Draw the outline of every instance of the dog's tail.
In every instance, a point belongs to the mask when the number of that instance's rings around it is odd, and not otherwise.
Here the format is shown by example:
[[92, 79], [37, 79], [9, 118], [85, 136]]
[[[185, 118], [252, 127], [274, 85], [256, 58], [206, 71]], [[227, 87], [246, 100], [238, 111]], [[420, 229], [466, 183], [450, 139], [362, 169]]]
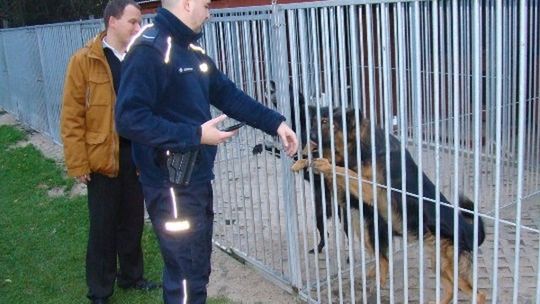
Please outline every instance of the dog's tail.
[[[474, 215], [468, 212], [460, 212], [463, 218], [461, 219], [459, 224], [461, 233], [460, 247], [465, 250], [472, 251], [474, 247], [474, 234], [472, 233], [474, 230]], [[461, 208], [472, 211], [474, 210], [474, 202], [464, 195], [460, 195], [459, 202]], [[481, 217], [477, 217], [478, 219], [478, 246], [482, 245], [485, 239], [485, 230], [484, 223]]]

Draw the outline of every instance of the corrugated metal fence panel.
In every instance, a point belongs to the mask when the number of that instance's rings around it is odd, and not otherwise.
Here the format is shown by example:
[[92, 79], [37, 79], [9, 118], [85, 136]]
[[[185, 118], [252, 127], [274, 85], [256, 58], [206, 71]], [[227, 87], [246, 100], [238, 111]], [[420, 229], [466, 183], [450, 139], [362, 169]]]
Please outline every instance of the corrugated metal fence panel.
[[81, 46], [83, 39], [81, 35], [81, 24], [64, 24], [55, 26], [41, 27], [36, 29], [39, 42], [41, 57], [41, 63], [43, 70], [45, 89], [45, 97], [47, 112], [46, 110], [49, 129], [44, 131], [50, 135], [57, 143], [61, 142], [59, 127], [63, 88], [66, 68], [72, 54]]
[[11, 104], [18, 119], [27, 125], [32, 126], [38, 130], [47, 132], [49, 130], [43, 89], [44, 79], [42, 72], [37, 37], [34, 27], [18, 30], [8, 31], [4, 32], [4, 41], [9, 41], [5, 46], [7, 60], [6, 61], [9, 77], [9, 82], [11, 97]]
[[11, 93], [10, 95], [9, 77], [6, 60], [7, 61], [6, 53], [4, 45], [5, 45], [5, 32], [0, 32], [0, 104], [6, 111], [14, 112], [14, 107], [11, 106], [10, 97]]
[[94, 20], [96, 21], [83, 23], [80, 28], [82, 40], [81, 42], [81, 46], [82, 46], [88, 41], [98, 34], [98, 33], [104, 29], [103, 21], [99, 20]]

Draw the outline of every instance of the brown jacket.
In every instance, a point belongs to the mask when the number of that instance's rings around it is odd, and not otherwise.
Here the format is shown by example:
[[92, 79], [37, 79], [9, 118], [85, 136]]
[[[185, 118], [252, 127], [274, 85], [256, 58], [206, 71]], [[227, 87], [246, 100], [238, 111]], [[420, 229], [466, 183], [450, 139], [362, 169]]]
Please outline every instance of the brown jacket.
[[64, 149], [65, 162], [69, 175], [75, 177], [94, 172], [113, 177], [118, 175], [119, 165], [119, 139], [114, 127], [114, 110], [116, 95], [114, 89], [111, 72], [103, 50], [102, 42], [105, 32], [101, 32], [75, 53], [71, 58], [67, 69], [64, 88], [63, 105], [61, 115], [61, 133]]

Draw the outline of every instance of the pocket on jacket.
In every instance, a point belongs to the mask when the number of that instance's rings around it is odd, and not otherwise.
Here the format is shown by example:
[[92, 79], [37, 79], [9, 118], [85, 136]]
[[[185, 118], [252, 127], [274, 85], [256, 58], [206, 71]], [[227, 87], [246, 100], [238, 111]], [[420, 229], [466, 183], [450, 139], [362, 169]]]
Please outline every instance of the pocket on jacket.
[[103, 133], [99, 133], [88, 131], [86, 134], [86, 143], [92, 145], [103, 143], [107, 137], [108, 134]]
[[94, 133], [108, 134], [112, 129], [111, 123], [113, 119], [111, 105], [107, 104], [101, 105], [93, 104], [87, 109], [86, 114], [86, 125], [88, 130]]
[[89, 107], [96, 105], [110, 105], [112, 102], [114, 92], [113, 92], [111, 80], [109, 78], [108, 74], [104, 73], [89, 73], [89, 90], [88, 103]]
[[111, 140], [109, 134], [87, 131], [86, 136], [86, 143], [87, 155], [90, 168], [92, 172], [96, 172], [107, 175], [114, 173], [114, 161], [111, 160], [113, 156], [111, 148]]

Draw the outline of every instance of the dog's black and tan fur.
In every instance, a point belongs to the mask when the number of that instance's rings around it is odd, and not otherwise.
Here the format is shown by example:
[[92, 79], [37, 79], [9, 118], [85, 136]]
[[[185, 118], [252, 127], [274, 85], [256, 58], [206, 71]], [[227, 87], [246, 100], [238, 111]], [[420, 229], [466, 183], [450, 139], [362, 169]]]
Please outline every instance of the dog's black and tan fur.
[[[402, 172], [402, 164], [400, 144], [396, 137], [390, 136], [389, 157], [391, 172], [386, 172], [386, 160], [385, 133], [381, 128], [375, 127], [373, 141], [371, 137], [371, 123], [359, 114], [360, 146], [361, 163], [356, 165], [356, 122], [354, 111], [347, 111], [345, 118], [339, 113], [335, 113], [333, 127], [330, 123], [329, 117], [322, 117], [321, 122], [323, 158], [314, 160], [311, 165], [306, 161], [299, 161], [293, 165], [293, 170], [297, 171], [310, 165], [315, 171], [322, 173], [328, 186], [332, 189], [333, 177], [333, 166], [335, 168], [338, 197], [345, 197], [346, 186], [345, 173], [349, 174], [348, 187], [351, 198], [355, 198], [355, 204], [351, 204], [351, 208], [359, 208], [358, 200], [362, 198], [366, 230], [368, 234], [367, 247], [373, 251], [373, 242], [376, 232], [379, 238], [381, 279], [380, 283], [384, 285], [387, 276], [388, 265], [387, 252], [388, 248], [387, 223], [391, 221], [394, 236], [406, 233], [413, 238], [419, 238], [419, 205], [422, 201], [423, 211], [423, 232], [424, 244], [435, 252], [435, 235], [437, 227], [436, 212], [436, 188], [432, 181], [422, 172], [423, 183], [420, 188], [418, 182], [418, 167], [409, 152], [405, 151], [405, 172]], [[441, 239], [440, 249], [441, 265], [441, 279], [445, 291], [441, 303], [450, 303], [453, 297], [453, 286], [454, 226], [454, 207], [440, 203], [439, 227]], [[457, 251], [459, 255], [458, 286], [464, 293], [472, 294], [471, 271], [471, 259], [474, 246], [474, 217], [469, 213], [458, 211], [457, 244]], [[390, 195], [391, 201], [387, 201], [386, 187], [388, 178], [392, 189], [402, 189], [402, 179], [405, 179], [405, 189], [408, 194], [404, 205], [407, 216], [406, 232], [402, 231], [403, 209], [401, 190], [393, 190]], [[478, 247], [482, 244], [485, 238], [483, 219], [478, 218]], [[330, 133], [334, 132], [335, 151], [334, 155], [335, 165], [330, 164]], [[373, 207], [376, 198], [379, 218], [378, 229], [374, 230]], [[459, 204], [463, 208], [471, 210], [475, 207], [471, 201], [462, 197]], [[343, 167], [345, 147], [351, 156], [348, 169]], [[355, 234], [359, 235], [359, 221], [352, 216]], [[486, 298], [480, 291], [477, 295], [477, 303], [484, 303]], [[348, 134], [344, 145], [343, 118], [346, 122]], [[440, 192], [440, 202], [449, 204], [449, 200]], [[314, 126], [312, 140], [319, 139]], [[422, 188], [422, 196], [427, 199], [419, 200], [418, 195]], [[391, 219], [388, 218], [388, 208], [391, 208]], [[372, 186], [373, 179], [378, 186]], [[359, 189], [358, 177], [362, 184]]]

